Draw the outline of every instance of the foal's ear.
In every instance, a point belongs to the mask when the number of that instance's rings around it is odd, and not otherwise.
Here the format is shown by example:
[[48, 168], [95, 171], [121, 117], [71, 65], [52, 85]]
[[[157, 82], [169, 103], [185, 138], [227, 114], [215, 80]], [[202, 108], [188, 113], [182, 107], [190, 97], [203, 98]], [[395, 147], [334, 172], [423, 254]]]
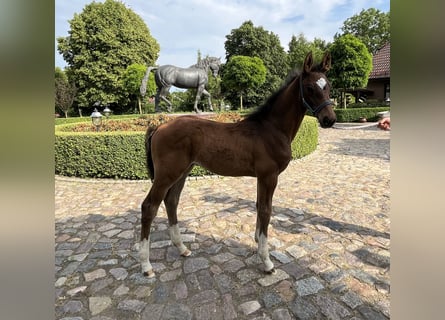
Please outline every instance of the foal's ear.
[[324, 56], [321, 63], [321, 72], [326, 73], [331, 67], [331, 55], [329, 51], [327, 51], [324, 55]]
[[313, 64], [313, 60], [312, 51], [310, 51], [307, 55], [304, 62], [303, 67], [303, 72], [306, 73], [310, 73]]

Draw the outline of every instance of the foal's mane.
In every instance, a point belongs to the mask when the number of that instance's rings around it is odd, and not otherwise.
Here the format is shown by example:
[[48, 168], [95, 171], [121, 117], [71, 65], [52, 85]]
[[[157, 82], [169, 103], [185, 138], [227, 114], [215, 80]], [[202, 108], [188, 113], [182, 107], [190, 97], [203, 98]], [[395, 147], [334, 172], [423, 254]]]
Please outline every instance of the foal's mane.
[[250, 114], [246, 116], [245, 120], [254, 121], [259, 121], [265, 117], [269, 113], [273, 107], [277, 99], [283, 92], [296, 78], [300, 76], [301, 72], [297, 69], [293, 69], [288, 75], [283, 83], [279, 89], [275, 92], [261, 105], [253, 111]]

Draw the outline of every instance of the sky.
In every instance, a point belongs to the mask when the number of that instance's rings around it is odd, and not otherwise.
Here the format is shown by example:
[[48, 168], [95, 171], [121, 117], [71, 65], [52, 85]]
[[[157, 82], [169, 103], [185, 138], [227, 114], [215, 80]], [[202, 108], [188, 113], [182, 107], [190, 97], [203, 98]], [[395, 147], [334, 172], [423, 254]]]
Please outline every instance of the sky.
[[[208, 56], [221, 57], [221, 61], [225, 63], [225, 54], [224, 43], [231, 30], [239, 28], [244, 21], [251, 20], [255, 27], [261, 26], [266, 30], [278, 35], [282, 47], [287, 51], [292, 35], [303, 33], [307, 40], [311, 41], [315, 38], [320, 38], [331, 43], [335, 34], [341, 32], [341, 28], [345, 20], [359, 13], [362, 9], [375, 8], [387, 13], [390, 9], [390, 0], [210, 0], [163, 0], [124, 0], [123, 3], [141, 17], [149, 28], [151, 34], [160, 44], [159, 58], [155, 63], [159, 65], [170, 64], [182, 67], [187, 67], [197, 62], [198, 49], [203, 57]], [[93, 2], [93, 0], [55, 0], [55, 38], [68, 36], [68, 32], [70, 28], [69, 21], [77, 13], [81, 13], [86, 4]], [[64, 68], [66, 64], [62, 57], [57, 51], [57, 42], [55, 39], [55, 65]]]

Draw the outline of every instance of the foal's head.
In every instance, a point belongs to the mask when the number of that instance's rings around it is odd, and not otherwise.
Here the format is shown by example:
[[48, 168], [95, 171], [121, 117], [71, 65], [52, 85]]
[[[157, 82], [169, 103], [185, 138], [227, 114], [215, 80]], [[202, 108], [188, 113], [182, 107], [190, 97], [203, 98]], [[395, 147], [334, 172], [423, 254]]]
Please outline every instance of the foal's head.
[[309, 52], [304, 61], [302, 74], [300, 80], [300, 93], [303, 103], [308, 110], [316, 116], [320, 124], [324, 128], [332, 127], [336, 120], [336, 116], [333, 110], [333, 102], [329, 99], [331, 87], [330, 83], [326, 76], [326, 72], [331, 68], [331, 56], [329, 52], [326, 52], [320, 64], [315, 66], [313, 64], [312, 52]]

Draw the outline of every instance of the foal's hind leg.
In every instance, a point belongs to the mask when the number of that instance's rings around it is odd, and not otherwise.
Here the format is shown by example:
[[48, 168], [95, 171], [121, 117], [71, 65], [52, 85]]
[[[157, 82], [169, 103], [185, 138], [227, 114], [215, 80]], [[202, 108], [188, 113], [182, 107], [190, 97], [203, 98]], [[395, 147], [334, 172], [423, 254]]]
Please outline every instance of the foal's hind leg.
[[265, 178], [258, 178], [257, 203], [257, 222], [255, 236], [258, 243], [258, 254], [265, 266], [265, 273], [272, 274], [276, 272], [273, 264], [269, 256], [269, 251], [267, 242], [268, 228], [272, 212], [272, 197], [277, 184], [277, 176], [273, 175]]
[[139, 251], [139, 256], [141, 264], [142, 271], [145, 276], [151, 277], [155, 277], [152, 266], [149, 260], [150, 236], [150, 231], [151, 225], [158, 211], [159, 206], [165, 196], [169, 186], [159, 186], [155, 180], [150, 191], [144, 200], [141, 207], [141, 211], [142, 215], [141, 220], [141, 241]]
[[185, 181], [189, 171], [183, 175], [183, 177], [172, 186], [168, 192], [164, 200], [167, 212], [170, 227], [169, 232], [172, 243], [177, 247], [179, 251], [182, 256], [190, 256], [191, 252], [183, 243], [180, 233], [178, 224], [177, 215], [177, 208], [179, 201], [180, 195], [185, 183]]

